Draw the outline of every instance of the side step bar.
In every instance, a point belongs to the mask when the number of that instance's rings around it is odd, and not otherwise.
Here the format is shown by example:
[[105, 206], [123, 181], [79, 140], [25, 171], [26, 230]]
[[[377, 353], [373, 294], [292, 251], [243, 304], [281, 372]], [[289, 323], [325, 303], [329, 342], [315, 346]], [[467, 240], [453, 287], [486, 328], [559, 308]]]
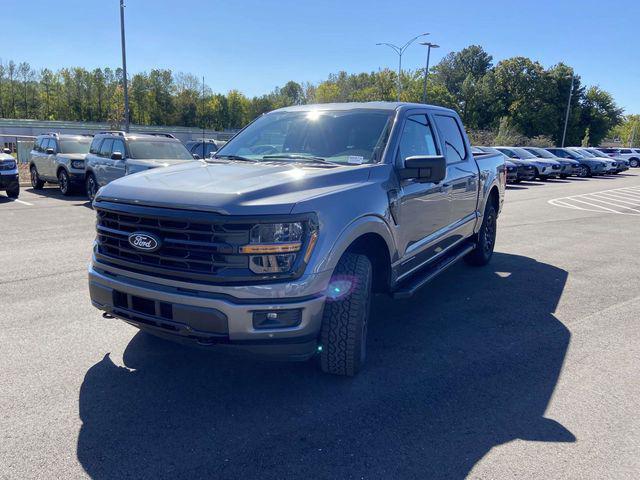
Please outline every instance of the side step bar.
[[415, 292], [428, 283], [441, 273], [461, 259], [473, 250], [477, 246], [473, 243], [465, 243], [456, 248], [446, 256], [432, 264], [426, 266], [411, 276], [406, 280], [402, 281], [392, 293], [393, 299], [405, 299], [411, 297]]

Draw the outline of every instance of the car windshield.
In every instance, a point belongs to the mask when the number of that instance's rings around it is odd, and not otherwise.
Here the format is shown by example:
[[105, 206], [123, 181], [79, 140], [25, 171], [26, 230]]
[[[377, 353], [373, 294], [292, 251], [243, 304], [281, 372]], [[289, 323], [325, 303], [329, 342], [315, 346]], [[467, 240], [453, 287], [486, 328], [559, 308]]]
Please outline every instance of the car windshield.
[[571, 157], [572, 158], [578, 160], [584, 158], [584, 156], [574, 150], [565, 150]]
[[257, 161], [266, 160], [307, 161], [328, 161], [341, 164], [354, 164], [373, 163], [379, 161], [387, 140], [390, 121], [394, 112], [363, 110], [337, 111], [311, 111], [276, 112], [262, 116], [237, 135], [216, 153], [216, 157], [233, 157]]
[[590, 149], [589, 152], [590, 152], [596, 156], [601, 157], [608, 157], [608, 155], [604, 152], [601, 151], [597, 149]]
[[553, 154], [545, 150], [540, 148], [532, 149], [532, 150], [526, 149], [535, 156], [539, 158], [541, 158], [554, 159], [555, 157]]
[[579, 149], [578, 152], [584, 156], [590, 158], [594, 158], [595, 156], [594, 154], [585, 149]]
[[525, 149], [523, 148], [518, 147], [514, 147], [510, 149], [512, 150], [517, 154], [519, 158], [526, 159], [536, 159], [537, 157]]
[[177, 141], [172, 141], [152, 140], [148, 141], [142, 140], [129, 140], [129, 148], [130, 158], [135, 159], [162, 159], [185, 160], [195, 160], [192, 156], [181, 142]]
[[60, 140], [59, 142], [60, 152], [64, 154], [84, 154], [88, 153], [91, 142], [91, 139], [83, 140]]

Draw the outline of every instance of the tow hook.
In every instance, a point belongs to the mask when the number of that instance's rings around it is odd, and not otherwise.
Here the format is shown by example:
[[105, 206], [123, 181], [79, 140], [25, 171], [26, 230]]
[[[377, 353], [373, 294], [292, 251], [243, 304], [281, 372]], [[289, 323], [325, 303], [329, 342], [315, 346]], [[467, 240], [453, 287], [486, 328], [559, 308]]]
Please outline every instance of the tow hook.
[[102, 317], [106, 319], [112, 319], [116, 318], [114, 316], [107, 312], [103, 312]]

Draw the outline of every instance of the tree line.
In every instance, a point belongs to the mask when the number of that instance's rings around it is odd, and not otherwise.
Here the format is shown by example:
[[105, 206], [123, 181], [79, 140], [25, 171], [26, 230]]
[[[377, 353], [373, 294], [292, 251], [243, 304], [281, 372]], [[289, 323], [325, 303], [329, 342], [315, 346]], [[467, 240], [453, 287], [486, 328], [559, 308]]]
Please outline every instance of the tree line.
[[[525, 57], [514, 57], [494, 63], [492, 56], [475, 44], [457, 52], [450, 53], [429, 71], [428, 103], [453, 108], [458, 112], [478, 143], [508, 142], [517, 143], [557, 144], [561, 142], [567, 104], [571, 90], [570, 112], [565, 144], [599, 144], [609, 133], [624, 132], [628, 121], [609, 93], [597, 86], [585, 86], [571, 67], [562, 62], [547, 69], [538, 62]], [[290, 82], [266, 94], [249, 98], [235, 89], [225, 94], [215, 93], [198, 78], [189, 73], [176, 73], [166, 69], [153, 69], [148, 72], [136, 73], [129, 78], [130, 118], [133, 123], [145, 125], [175, 125], [225, 130], [240, 128], [259, 115], [272, 109], [295, 104], [358, 101], [393, 100], [397, 98], [398, 74], [390, 69], [354, 74], [340, 72], [317, 84]], [[88, 70], [80, 67], [36, 70], [27, 63], [0, 62], [0, 118], [15, 118], [107, 122], [117, 127], [124, 117], [123, 106], [122, 69], [105, 67]], [[400, 80], [402, 101], [422, 101], [424, 69], [403, 71]]]

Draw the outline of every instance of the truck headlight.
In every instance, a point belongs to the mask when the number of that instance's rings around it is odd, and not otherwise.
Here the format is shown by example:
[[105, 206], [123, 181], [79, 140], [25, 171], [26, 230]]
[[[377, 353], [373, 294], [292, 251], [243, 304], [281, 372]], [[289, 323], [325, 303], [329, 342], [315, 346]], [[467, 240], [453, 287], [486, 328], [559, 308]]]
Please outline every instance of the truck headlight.
[[303, 261], [307, 263], [317, 240], [317, 227], [306, 222], [299, 222], [273, 223], [257, 224], [250, 231], [250, 243], [240, 247], [238, 252], [251, 255], [249, 259], [249, 268], [255, 273], [261, 274], [268, 273], [283, 273], [291, 270], [306, 241], [306, 247]]
[[17, 164], [15, 160], [6, 160], [0, 162], [0, 169], [5, 170], [13, 170], [17, 168]]
[[84, 161], [82, 160], [72, 160], [71, 163], [72, 168], [77, 169], [84, 169]]

